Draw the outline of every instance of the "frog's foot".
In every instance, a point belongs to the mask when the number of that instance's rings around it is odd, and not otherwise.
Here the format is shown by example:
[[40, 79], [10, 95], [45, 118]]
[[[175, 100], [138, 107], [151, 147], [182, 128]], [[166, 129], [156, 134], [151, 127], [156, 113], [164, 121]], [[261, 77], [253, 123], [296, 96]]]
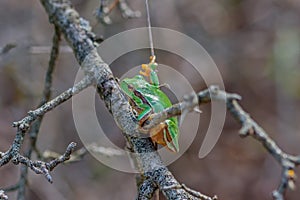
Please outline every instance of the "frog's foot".
[[150, 64], [156, 63], [155, 62], [156, 58], [155, 54], [154, 56], [150, 56]]
[[197, 113], [202, 113], [202, 111], [198, 108], [200, 107], [196, 107], [192, 110]]
[[152, 70], [149, 66], [148, 64], [143, 64], [141, 65], [142, 69], [139, 73], [144, 76], [146, 77], [150, 77]]
[[153, 142], [159, 144], [163, 146], [166, 146], [166, 142], [164, 136], [164, 129], [166, 128], [166, 124], [165, 123], [161, 123], [150, 130], [150, 136]]
[[165, 87], [166, 88], [170, 90], [171, 90], [171, 88], [169, 84], [165, 83], [160, 85], [159, 84], [159, 88]]

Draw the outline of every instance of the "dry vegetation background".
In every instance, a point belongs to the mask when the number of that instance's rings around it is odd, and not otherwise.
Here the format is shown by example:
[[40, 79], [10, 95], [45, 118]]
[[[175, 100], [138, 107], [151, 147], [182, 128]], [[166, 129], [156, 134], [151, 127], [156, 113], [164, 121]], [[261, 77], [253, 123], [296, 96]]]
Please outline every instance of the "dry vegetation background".
[[[294, 0], [174, 0], [150, 0], [153, 26], [169, 28], [185, 33], [203, 45], [216, 63], [223, 77], [227, 91], [239, 93], [243, 98], [241, 103], [283, 149], [292, 154], [300, 154], [300, 69], [299, 65], [300, 41], [300, 0]], [[202, 108], [200, 127], [196, 138], [191, 146], [180, 159], [168, 166], [179, 181], [195, 189], [210, 195], [217, 194], [220, 200], [230, 199], [235, 200], [271, 199], [271, 192], [279, 183], [280, 169], [274, 159], [255, 141], [250, 138], [242, 139], [238, 136], [239, 125], [228, 115], [222, 135], [212, 152], [203, 160], [198, 159], [198, 152], [210, 118], [210, 110], [208, 105]], [[32, 51], [32, 46], [50, 46], [53, 33], [44, 9], [37, 0], [1, 0], [0, 5], [0, 46], [15, 42], [18, 46], [5, 55], [0, 56], [0, 152], [8, 149], [15, 135], [15, 129], [11, 128], [12, 122], [22, 118], [27, 112], [38, 104], [41, 94], [50, 51], [36, 53]], [[134, 175], [117, 171], [105, 166], [91, 156], [86, 156], [82, 162], [61, 166], [53, 171], [54, 184], [50, 185], [43, 177], [29, 172], [29, 185], [26, 198], [32, 200], [99, 199], [134, 199], [136, 192]], [[81, 147], [82, 145], [76, 131], [72, 117], [71, 102], [67, 102], [46, 115], [40, 131], [38, 146], [41, 151], [48, 149], [62, 153], [69, 142], [74, 141]], [[114, 24], [106, 26], [97, 23], [93, 13], [100, 2], [93, 0], [76, 0], [72, 1], [82, 17], [90, 20], [95, 32], [105, 38], [128, 29], [146, 26], [144, 1], [136, 0], [129, 1], [133, 8], [142, 11], [142, 18], [127, 20], [121, 18], [117, 9], [111, 16]], [[61, 50], [54, 77], [53, 96], [57, 95], [72, 85], [79, 66], [72, 53]], [[195, 76], [188, 63], [177, 57], [164, 52], [158, 52], [159, 62], [172, 66], [186, 76], [196, 91], [206, 88], [200, 76]], [[120, 77], [124, 72], [148, 59], [148, 51], [137, 51], [121, 57], [111, 66], [115, 75]], [[120, 132], [100, 101], [97, 105], [99, 121], [105, 119], [110, 138], [121, 147], [124, 142]], [[10, 186], [18, 181], [19, 167], [9, 164], [0, 169], [0, 188]], [[296, 191], [288, 191], [287, 199], [292, 200], [300, 199], [300, 185], [298, 180]], [[15, 193], [9, 193], [10, 199], [15, 199]], [[296, 169], [298, 176], [300, 176], [300, 170]]]

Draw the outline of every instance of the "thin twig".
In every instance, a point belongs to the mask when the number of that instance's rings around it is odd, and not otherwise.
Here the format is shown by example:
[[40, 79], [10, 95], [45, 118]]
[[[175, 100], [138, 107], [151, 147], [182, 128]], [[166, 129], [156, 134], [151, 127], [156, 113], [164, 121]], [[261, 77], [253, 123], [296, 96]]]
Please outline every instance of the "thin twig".
[[218, 199], [216, 195], [211, 198], [212, 197], [208, 197], [208, 196], [203, 194], [199, 192], [189, 188], [184, 184], [182, 184], [182, 188], [186, 190], [188, 192], [194, 196], [204, 200], [216, 200]]
[[8, 192], [12, 192], [18, 189], [19, 187], [19, 181], [18, 183], [2, 189], [4, 190], [2, 191]]
[[111, 24], [112, 22], [111, 17], [110, 19], [109, 15], [117, 5], [120, 10], [122, 17], [127, 18], [137, 18], [141, 16], [141, 15], [140, 11], [136, 11], [132, 10], [126, 1], [127, 0], [114, 0], [113, 3], [109, 4], [108, 1], [109, 0], [100, 0], [100, 4], [99, 8], [95, 11], [96, 19], [105, 24]]
[[176, 104], [171, 107], [166, 109], [162, 112], [153, 114], [149, 117], [149, 121], [147, 121], [143, 127], [143, 130], [146, 131], [167, 119], [171, 117], [179, 115], [187, 111], [189, 112], [199, 105], [210, 102], [212, 100], [225, 101], [227, 104], [227, 108], [234, 117], [242, 126], [239, 133], [241, 137], [251, 136], [262, 144], [266, 150], [270, 153], [281, 166], [282, 168], [282, 174], [281, 181], [277, 189], [273, 193], [274, 199], [278, 200], [282, 200], [285, 192], [287, 188], [293, 189], [295, 184], [296, 175], [294, 170], [296, 166], [300, 164], [300, 156], [295, 156], [285, 153], [267, 133], [251, 118], [249, 114], [245, 112], [237, 102], [240, 98], [240, 95], [226, 93], [225, 91], [220, 90], [215, 86], [211, 86], [210, 88], [201, 92], [196, 95], [190, 95], [185, 98], [183, 102]]
[[[54, 34], [52, 42], [52, 46], [48, 68], [46, 74], [43, 92], [42, 98], [38, 106], [39, 107], [46, 103], [50, 98], [51, 94], [52, 80], [52, 76], [59, 53], [59, 49], [60, 37], [61, 34], [57, 26], [54, 26]], [[30, 145], [27, 150], [24, 156], [30, 159], [33, 151], [37, 152], [38, 158], [40, 158], [40, 154], [36, 146], [37, 138], [41, 124], [43, 119], [43, 115], [39, 117], [38, 117], [36, 121], [32, 124], [29, 134], [30, 138]], [[19, 183], [18, 194], [17, 199], [20, 200], [24, 199], [25, 195], [25, 189], [27, 178], [28, 171], [28, 167], [26, 165], [22, 165], [24, 166], [21, 166], [21, 171]]]
[[[17, 165], [20, 163], [29, 168], [37, 174], [43, 174], [48, 181], [48, 182], [53, 183], [53, 180], [50, 174], [50, 170], [51, 172], [55, 167], [64, 162], [70, 159], [71, 152], [72, 153], [75, 149], [76, 145], [77, 144], [73, 142], [68, 145], [68, 146], [64, 154], [55, 159], [52, 160], [48, 162], [37, 161], [33, 161], [26, 157], [21, 155], [18, 153], [13, 157], [12, 162], [13, 164]], [[21, 190], [20, 189], [20, 184], [23, 184], [20, 181], [15, 185], [5, 189], [7, 191]], [[18, 194], [18, 198], [23, 198], [24, 200], [25, 196], [19, 196]], [[24, 179], [26, 185], [26, 176]], [[2, 189], [0, 190], [0, 196], [1, 194]], [[5, 195], [4, 192], [3, 195]]]
[[48, 102], [39, 108], [33, 111], [30, 111], [26, 117], [19, 121], [13, 123], [14, 127], [17, 127], [17, 132], [14, 140], [12, 145], [11, 146], [5, 153], [1, 153], [0, 166], [0, 167], [6, 164], [11, 160], [19, 157], [20, 156], [19, 152], [22, 145], [23, 144], [24, 136], [26, 132], [29, 128], [32, 122], [38, 118], [38, 117], [42, 116], [62, 103], [69, 99], [74, 95], [78, 93], [92, 84], [92, 82], [91, 78], [86, 76], [85, 78], [76, 84], [71, 88], [64, 92], [60, 95], [52, 100]]
[[7, 44], [3, 47], [1, 48], [0, 46], [0, 56], [4, 54], [10, 53], [8, 52], [10, 51], [16, 47], [17, 47], [17, 44], [13, 43], [9, 43]]
[[[108, 147], [99, 146], [95, 144], [89, 144], [91, 145], [87, 145], [87, 147], [83, 147], [73, 152], [71, 158], [66, 162], [64, 163], [70, 163], [80, 161], [84, 156], [88, 154], [88, 152], [92, 152], [99, 155], [103, 155], [109, 157], [117, 156], [121, 156], [125, 154], [121, 151], [120, 150]], [[42, 156], [45, 159], [53, 159], [58, 157], [59, 155], [58, 153], [51, 151], [47, 150], [49, 151], [45, 151]]]
[[209, 98], [213, 98], [213, 100], [224, 100], [225, 98], [230, 99], [234, 99], [238, 100], [242, 98], [239, 95], [235, 94], [231, 94], [224, 92], [220, 91], [216, 86], [211, 86], [210, 88], [202, 91], [197, 94], [195, 94], [185, 95], [183, 101], [179, 103], [175, 104], [159, 113], [154, 113], [149, 116], [148, 120], [145, 121], [143, 125], [142, 129], [144, 132], [148, 132], [148, 130], [160, 124], [160, 123], [165, 121], [165, 120], [175, 116], [184, 115], [186, 113], [194, 111], [199, 105], [210, 102], [212, 100]]
[[81, 80], [81, 81], [77, 83], [71, 88], [70, 88], [55, 98], [48, 102], [43, 105], [37, 109], [32, 111], [29, 111], [27, 116], [21, 120], [13, 123], [13, 126], [18, 128], [23, 131], [27, 131], [31, 123], [39, 117], [50, 111], [69, 99], [76, 94], [88, 87], [92, 84], [92, 81], [90, 77], [86, 76], [86, 77]]
[[64, 162], [69, 159], [71, 154], [74, 150], [76, 146], [76, 143], [73, 142], [69, 144], [64, 154], [60, 156], [60, 157], [49, 162], [35, 161], [33, 161], [19, 154], [13, 158], [12, 162], [16, 165], [17, 165], [20, 163], [28, 167], [37, 174], [43, 174], [50, 183], [54, 182], [53, 181], [49, 171], [51, 171], [58, 165]]
[[299, 165], [300, 156], [295, 156], [285, 153], [265, 131], [247, 114], [235, 100], [227, 101], [227, 108], [238, 122], [239, 121], [242, 126], [240, 131], [240, 135], [244, 137], [248, 136], [252, 137], [261, 143], [264, 147], [275, 159], [281, 166], [282, 168], [281, 181], [277, 189], [273, 193], [273, 198], [276, 200], [283, 200], [285, 191], [289, 188], [294, 190], [295, 181], [296, 177], [295, 172], [295, 167]]
[[192, 189], [188, 187], [184, 184], [179, 184], [177, 185], [173, 185], [167, 186], [161, 189], [162, 190], [179, 189], [183, 189], [193, 196], [200, 199], [201, 200], [216, 200], [218, 199], [216, 195], [212, 197], [210, 197], [199, 192]]

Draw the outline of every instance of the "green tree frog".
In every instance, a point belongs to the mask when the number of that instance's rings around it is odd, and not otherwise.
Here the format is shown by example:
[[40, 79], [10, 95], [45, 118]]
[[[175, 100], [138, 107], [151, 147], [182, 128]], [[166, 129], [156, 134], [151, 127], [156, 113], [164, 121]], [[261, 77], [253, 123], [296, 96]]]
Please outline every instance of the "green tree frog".
[[[158, 65], [155, 61], [155, 56], [150, 56], [150, 63], [146, 64], [142, 64], [142, 70], [140, 71], [140, 75], [137, 75], [132, 78], [126, 78], [120, 82], [120, 86], [123, 91], [128, 97], [130, 103], [134, 110], [138, 113], [138, 117], [139, 123], [142, 126], [144, 122], [148, 119], [151, 114], [160, 112], [167, 108], [173, 106], [170, 100], [164, 92], [160, 88], [158, 76], [156, 72], [156, 69]], [[155, 144], [159, 144], [166, 147], [173, 152], [179, 152], [179, 147], [178, 140], [179, 132], [178, 121], [176, 117], [171, 117], [150, 130], [150, 136], [152, 140]], [[145, 80], [144, 76], [145, 77], [149, 77], [149, 82]]]

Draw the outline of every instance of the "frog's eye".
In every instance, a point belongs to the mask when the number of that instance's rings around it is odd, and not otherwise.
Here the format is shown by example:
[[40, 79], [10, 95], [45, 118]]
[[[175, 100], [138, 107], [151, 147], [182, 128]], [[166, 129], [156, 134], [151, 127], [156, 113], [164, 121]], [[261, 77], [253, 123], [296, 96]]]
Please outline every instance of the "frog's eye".
[[133, 85], [129, 84], [127, 84], [129, 92], [130, 91], [134, 91], [134, 89]]
[[136, 75], [136, 78], [142, 80], [143, 78], [143, 76], [141, 75]]

